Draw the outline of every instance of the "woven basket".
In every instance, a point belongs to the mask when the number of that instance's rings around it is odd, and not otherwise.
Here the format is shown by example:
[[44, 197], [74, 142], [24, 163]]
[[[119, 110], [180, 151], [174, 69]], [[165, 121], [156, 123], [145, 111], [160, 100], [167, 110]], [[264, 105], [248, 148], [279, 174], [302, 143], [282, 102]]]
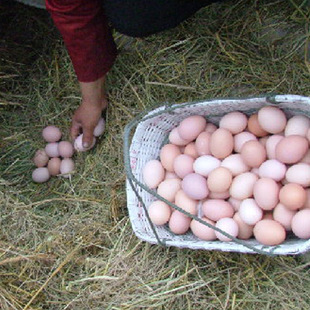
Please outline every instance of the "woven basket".
[[33, 6], [39, 8], [43, 9], [47, 8], [45, 6], [45, 0], [16, 0], [14, 1], [20, 2], [27, 5]]
[[147, 162], [152, 159], [158, 159], [161, 147], [167, 142], [168, 133], [186, 117], [196, 114], [206, 116], [207, 120], [217, 125], [222, 116], [229, 112], [238, 110], [250, 115], [266, 105], [278, 106], [290, 117], [297, 114], [303, 114], [310, 117], [310, 98], [296, 95], [275, 95], [255, 98], [233, 99], [216, 99], [199, 102], [162, 106], [150, 112], [139, 116], [126, 126], [124, 134], [124, 156], [127, 179], [126, 183], [127, 193], [127, 205], [132, 227], [137, 237], [152, 244], [160, 244], [182, 248], [228, 251], [247, 253], [258, 253], [270, 255], [284, 255], [304, 253], [310, 249], [310, 240], [303, 240], [292, 236], [287, 238], [285, 242], [278, 246], [263, 246], [254, 239], [244, 241], [233, 238], [232, 242], [210, 241], [204, 241], [197, 238], [190, 232], [184, 235], [176, 235], [170, 232], [168, 226], [153, 226], [149, 220], [147, 208], [153, 201], [162, 198], [143, 184], [142, 169]]

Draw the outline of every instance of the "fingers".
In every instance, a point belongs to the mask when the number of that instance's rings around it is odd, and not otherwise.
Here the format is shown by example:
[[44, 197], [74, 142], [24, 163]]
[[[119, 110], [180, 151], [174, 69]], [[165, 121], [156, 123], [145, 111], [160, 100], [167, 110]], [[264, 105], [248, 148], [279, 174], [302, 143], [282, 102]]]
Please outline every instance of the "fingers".
[[94, 128], [92, 127], [84, 127], [83, 130], [83, 137], [82, 144], [84, 148], [88, 148], [92, 146], [93, 141], [94, 137], [93, 134]]
[[74, 141], [80, 133], [80, 130], [82, 127], [79, 123], [73, 120], [72, 123], [70, 131], [71, 139]]

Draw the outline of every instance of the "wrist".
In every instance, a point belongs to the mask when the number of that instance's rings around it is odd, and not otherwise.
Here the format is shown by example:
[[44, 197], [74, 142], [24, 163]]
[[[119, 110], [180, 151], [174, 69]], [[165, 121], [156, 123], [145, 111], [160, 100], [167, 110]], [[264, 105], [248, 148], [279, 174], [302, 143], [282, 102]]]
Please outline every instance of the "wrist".
[[82, 102], [87, 104], [96, 105], [101, 105], [104, 97], [104, 88], [105, 76], [102, 77], [92, 82], [79, 82], [82, 98]]

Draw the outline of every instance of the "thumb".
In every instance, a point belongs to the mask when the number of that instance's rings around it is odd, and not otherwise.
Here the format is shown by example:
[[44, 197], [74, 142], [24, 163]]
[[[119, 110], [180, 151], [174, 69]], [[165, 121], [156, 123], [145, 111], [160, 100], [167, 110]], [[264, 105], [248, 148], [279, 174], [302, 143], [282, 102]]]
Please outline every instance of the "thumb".
[[90, 148], [92, 146], [93, 142], [93, 137], [94, 139], [93, 132], [93, 128], [84, 128], [83, 133], [83, 135], [82, 144], [84, 148]]

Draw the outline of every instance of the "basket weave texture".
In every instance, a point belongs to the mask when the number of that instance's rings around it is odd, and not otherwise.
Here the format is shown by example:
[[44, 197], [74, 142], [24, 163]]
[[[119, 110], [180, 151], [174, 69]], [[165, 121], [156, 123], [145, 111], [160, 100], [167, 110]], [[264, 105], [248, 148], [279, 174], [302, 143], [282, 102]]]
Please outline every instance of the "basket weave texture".
[[276, 95], [262, 97], [238, 99], [216, 99], [199, 102], [162, 106], [146, 114], [138, 116], [135, 120], [126, 126], [124, 136], [124, 157], [127, 176], [126, 186], [127, 196], [127, 206], [132, 227], [137, 237], [152, 244], [161, 244], [183, 248], [226, 251], [246, 253], [257, 253], [273, 255], [281, 255], [300, 254], [306, 252], [310, 249], [310, 240], [304, 240], [289, 236], [286, 241], [278, 246], [264, 246], [258, 243], [255, 239], [245, 240], [234, 239], [230, 242], [214, 241], [204, 241], [197, 238], [190, 232], [184, 235], [176, 235], [170, 232], [167, 226], [155, 226], [150, 223], [147, 212], [147, 208], [153, 201], [158, 199], [156, 192], [149, 189], [143, 184], [142, 169], [149, 160], [158, 159], [161, 147], [167, 142], [168, 133], [185, 118], [191, 115], [204, 115], [208, 121], [217, 125], [221, 117], [231, 111], [240, 111], [250, 115], [256, 112], [265, 105], [272, 105], [277, 106], [285, 112], [288, 117], [299, 114], [303, 114], [310, 117], [310, 98], [296, 95]]
[[15, 0], [15, 1], [23, 3], [27, 5], [33, 6], [39, 8], [44, 9], [46, 8], [45, 4], [45, 0]]

